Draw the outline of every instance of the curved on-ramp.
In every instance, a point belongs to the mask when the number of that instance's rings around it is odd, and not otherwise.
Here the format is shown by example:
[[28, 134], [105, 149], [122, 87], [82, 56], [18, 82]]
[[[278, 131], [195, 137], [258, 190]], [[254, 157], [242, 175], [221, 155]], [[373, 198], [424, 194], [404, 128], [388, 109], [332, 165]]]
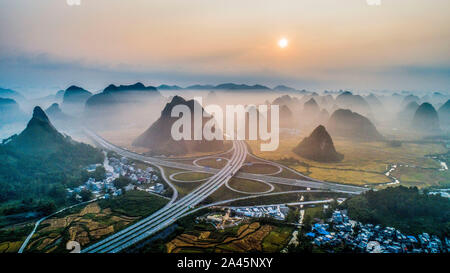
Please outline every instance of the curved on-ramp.
[[198, 204], [228, 181], [241, 167], [246, 158], [247, 148], [245, 144], [241, 141], [235, 141], [233, 144], [235, 147], [233, 155], [231, 159], [224, 168], [214, 175], [206, 182], [184, 197], [174, 203], [170, 206], [167, 206], [146, 218], [131, 226], [97, 243], [90, 246], [82, 251], [91, 253], [118, 252], [151, 235], [174, 222], [191, 209]]

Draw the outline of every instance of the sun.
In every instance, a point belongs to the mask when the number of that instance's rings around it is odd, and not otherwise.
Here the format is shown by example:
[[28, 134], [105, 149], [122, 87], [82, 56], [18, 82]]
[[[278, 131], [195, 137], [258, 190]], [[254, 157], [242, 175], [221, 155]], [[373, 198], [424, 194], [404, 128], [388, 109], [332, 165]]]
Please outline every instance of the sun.
[[283, 49], [284, 47], [285, 49], [288, 45], [288, 40], [285, 38], [281, 38], [278, 42], [278, 46]]

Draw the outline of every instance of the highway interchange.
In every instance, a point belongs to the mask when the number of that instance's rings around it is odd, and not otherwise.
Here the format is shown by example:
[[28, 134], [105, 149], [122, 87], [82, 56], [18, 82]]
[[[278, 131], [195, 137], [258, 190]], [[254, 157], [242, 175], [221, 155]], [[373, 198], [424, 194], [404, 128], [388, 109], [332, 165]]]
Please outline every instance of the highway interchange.
[[151, 235], [174, 222], [189, 210], [198, 204], [228, 181], [242, 166], [246, 158], [247, 152], [247, 147], [243, 141], [233, 141], [234, 151], [233, 156], [226, 166], [214, 175], [206, 182], [170, 206], [167, 206], [146, 218], [131, 226], [83, 250], [83, 252], [94, 253], [96, 252], [101, 253], [108, 252], [113, 253], [118, 252]]
[[[354, 194], [359, 194], [367, 189], [354, 186], [336, 184], [315, 180], [309, 178], [302, 180], [263, 175], [238, 172], [243, 165], [248, 155], [252, 155], [248, 153], [247, 146], [244, 141], [233, 141], [232, 156], [225, 166], [220, 170], [150, 157], [128, 151], [112, 144], [90, 130], [85, 128], [85, 133], [102, 148], [113, 151], [123, 156], [155, 165], [161, 170], [161, 174], [173, 191], [173, 195], [170, 202], [163, 208], [151, 215], [128, 227], [82, 250], [83, 253], [117, 253], [152, 235], [173, 223], [177, 220], [189, 214], [202, 208], [220, 204], [223, 202], [228, 202], [233, 200], [227, 200], [196, 208], [202, 201], [228, 182], [233, 176], [252, 180], [311, 188], [315, 189], [319, 192], [330, 191]], [[205, 172], [214, 174], [208, 180], [191, 192], [178, 200], [178, 193], [174, 185], [165, 176], [161, 166], [188, 170]], [[261, 196], [268, 195], [263, 193], [257, 196]]]

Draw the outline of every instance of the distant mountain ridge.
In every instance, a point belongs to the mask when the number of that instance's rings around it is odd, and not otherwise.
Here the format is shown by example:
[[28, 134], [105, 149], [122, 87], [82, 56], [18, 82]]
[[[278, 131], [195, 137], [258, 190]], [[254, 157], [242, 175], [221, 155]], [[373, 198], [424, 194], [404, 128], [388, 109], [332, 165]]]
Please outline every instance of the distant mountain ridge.
[[446, 103], [441, 106], [438, 111], [438, 114], [441, 124], [446, 127], [450, 127], [450, 100], [447, 100]]
[[[293, 113], [287, 105], [284, 104], [280, 106], [279, 111], [279, 123], [281, 128], [291, 128], [297, 126]], [[245, 123], [248, 124], [248, 123], [249, 122]]]
[[420, 131], [430, 133], [428, 132], [438, 131], [440, 130], [438, 113], [437, 112], [433, 106], [429, 103], [422, 103], [416, 111], [413, 118], [411, 127], [412, 125], [413, 129], [415, 129]]
[[310, 98], [307, 102], [304, 103], [303, 108], [303, 112], [308, 115], [317, 115], [320, 111], [320, 110], [319, 106], [314, 98]]
[[5, 124], [24, 119], [25, 115], [20, 108], [19, 104], [13, 99], [9, 98], [0, 98], [0, 127]]
[[293, 96], [287, 95], [285, 95], [275, 98], [271, 104], [275, 105], [279, 105], [281, 107], [282, 105], [286, 105], [292, 112], [294, 114], [298, 112], [300, 110], [301, 106], [299, 99]]
[[157, 87], [158, 90], [182, 90], [183, 88], [179, 86], [175, 85], [170, 85], [162, 84]]
[[371, 108], [369, 104], [363, 97], [359, 95], [355, 95], [349, 91], [345, 91], [337, 96], [336, 98], [336, 102], [339, 106], [340, 108], [347, 109], [351, 109], [351, 110], [359, 113], [360, 114], [369, 115], [371, 112]]
[[256, 84], [252, 86], [245, 84], [223, 83], [225, 84], [220, 84], [214, 87], [216, 88], [215, 89], [235, 90], [272, 90], [272, 89], [266, 86], [260, 85], [261, 84]]
[[278, 91], [288, 92], [291, 91], [297, 91], [296, 89], [288, 86], [282, 85], [277, 85], [279, 86], [275, 86], [273, 89], [273, 90]]
[[367, 96], [363, 98], [368, 102], [370, 106], [375, 108], [378, 109], [382, 108], [383, 106], [382, 102], [379, 100], [377, 96], [372, 93], [371, 93]]
[[71, 103], [79, 103], [84, 104], [84, 103], [92, 94], [92, 93], [80, 87], [73, 85], [71, 86], [65, 90], [63, 97], [63, 102], [64, 104]]
[[420, 98], [414, 95], [411, 95], [411, 94], [403, 98], [402, 103], [403, 106], [405, 106], [412, 102], [420, 103], [418, 102], [420, 102]]
[[67, 121], [73, 118], [62, 112], [62, 110], [60, 108], [58, 103], [54, 103], [46, 109], [45, 112], [50, 118], [54, 120]]
[[105, 93], [110, 93], [128, 91], [157, 91], [157, 89], [155, 87], [151, 86], [146, 86], [140, 82], [137, 82], [137, 83], [130, 85], [121, 85], [117, 86], [113, 84], [111, 84], [102, 91]]
[[419, 103], [418, 105], [416, 101], [411, 101], [405, 108], [398, 113], [397, 114], [397, 118], [401, 126], [405, 126], [405, 122], [406, 123], [408, 127], [409, 125], [413, 119], [415, 113], [419, 107]]
[[332, 136], [339, 136], [351, 139], [363, 141], [377, 141], [384, 140], [384, 137], [378, 132], [376, 128], [371, 121], [367, 118], [357, 113], [347, 109], [337, 109], [331, 116], [327, 124], [327, 127]]
[[17, 101], [21, 101], [25, 100], [25, 97], [21, 94], [18, 92], [11, 89], [7, 89], [3, 88], [0, 87], [0, 98], [7, 98], [15, 100], [17, 103]]
[[279, 85], [272, 88], [261, 84], [257, 84], [251, 85], [247, 84], [225, 83], [215, 85], [207, 84], [196, 84], [185, 87], [181, 87], [177, 85], [172, 85], [162, 84], [156, 88], [161, 91], [180, 90], [210, 90], [233, 91], [243, 91], [254, 92], [252, 91], [268, 92], [295, 93], [302, 94], [309, 93], [305, 90], [298, 90], [294, 88], [287, 86], [283, 85]]
[[86, 102], [86, 110], [96, 110], [100, 106], [115, 106], [120, 104], [129, 103], [139, 103], [144, 102], [148, 99], [158, 97], [162, 97], [156, 87], [150, 86], [146, 86], [139, 82], [131, 85], [122, 85], [118, 86], [111, 84], [104, 89], [101, 93], [96, 94], [89, 98]]

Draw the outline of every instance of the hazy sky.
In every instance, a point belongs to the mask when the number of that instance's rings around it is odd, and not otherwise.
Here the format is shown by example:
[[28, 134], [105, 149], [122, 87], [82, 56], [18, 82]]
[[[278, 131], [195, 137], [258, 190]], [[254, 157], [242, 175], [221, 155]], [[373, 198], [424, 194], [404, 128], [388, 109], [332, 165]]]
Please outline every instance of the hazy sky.
[[[139, 81], [154, 85], [162, 83], [185, 85], [196, 83], [212, 83], [233, 82], [253, 84], [260, 83], [269, 85], [286, 84], [299, 88], [368, 90], [373, 89], [450, 91], [450, 0], [382, 0], [381, 6], [369, 6], [365, 0], [94, 0], [81, 0], [81, 6], [69, 6], [65, 0], [0, 0], [0, 86], [18, 89], [30, 97], [39, 93], [52, 93], [71, 84], [78, 84], [95, 91], [110, 83], [128, 83]], [[289, 45], [282, 50], [276, 43], [282, 36], [289, 40]]]

